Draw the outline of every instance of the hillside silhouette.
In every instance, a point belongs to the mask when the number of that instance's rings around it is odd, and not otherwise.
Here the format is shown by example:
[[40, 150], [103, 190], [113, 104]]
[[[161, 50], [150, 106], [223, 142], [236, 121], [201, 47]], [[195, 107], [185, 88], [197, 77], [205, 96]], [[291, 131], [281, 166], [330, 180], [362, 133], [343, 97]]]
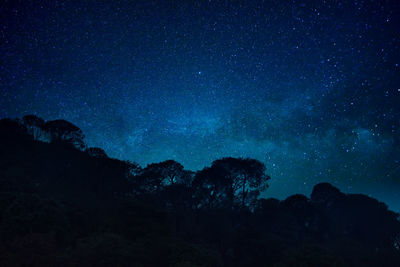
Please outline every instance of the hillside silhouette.
[[64, 120], [45, 121], [32, 114], [19, 119], [0, 119], [0, 266], [246, 266], [400, 266], [400, 227], [399, 214], [389, 210], [386, 204], [362, 194], [345, 194], [329, 183], [316, 184], [310, 197], [299, 194], [291, 196], [282, 201], [272, 198], [261, 198], [260, 193], [268, 188], [269, 177], [264, 164], [258, 160], [246, 158], [223, 158], [212, 162], [210, 166], [196, 172], [185, 170], [181, 164], [173, 160], [150, 164], [143, 168], [134, 162], [109, 158], [101, 148], [88, 148], [84, 141], [84, 134], [76, 125]]

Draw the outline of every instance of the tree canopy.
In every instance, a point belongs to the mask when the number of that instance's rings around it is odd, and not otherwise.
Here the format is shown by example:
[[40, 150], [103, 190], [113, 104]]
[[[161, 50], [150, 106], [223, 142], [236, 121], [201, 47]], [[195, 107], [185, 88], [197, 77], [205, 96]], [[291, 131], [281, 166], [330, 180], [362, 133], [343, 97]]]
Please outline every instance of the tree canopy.
[[44, 129], [50, 134], [52, 142], [60, 142], [67, 143], [71, 144], [80, 149], [85, 149], [84, 137], [85, 137], [81, 129], [72, 123], [65, 120], [59, 119], [60, 120], [47, 121], [44, 126]]
[[35, 115], [25, 115], [22, 119], [23, 124], [27, 127], [28, 133], [32, 135], [35, 141], [36, 140], [42, 140], [40, 139], [44, 137], [44, 129], [45, 121], [41, 118]]
[[236, 158], [228, 157], [214, 161], [210, 167], [203, 170], [196, 175], [195, 184], [199, 189], [199, 192], [203, 192], [209, 200], [209, 204], [216, 201], [221, 201], [221, 199], [225, 199], [232, 206], [234, 205], [242, 207], [254, 205], [260, 192], [266, 189], [268, 186], [267, 182], [270, 178], [266, 173], [266, 168], [264, 164], [258, 160], [247, 158]]
[[101, 148], [89, 148], [82, 151], [81, 146], [69, 145], [83, 142], [83, 135], [78, 127], [62, 120], [44, 122], [44, 129], [53, 135], [49, 144], [33, 137], [34, 133], [28, 128], [33, 125], [42, 126], [44, 121], [34, 117], [21, 119], [1, 119], [0, 125], [0, 266], [234, 266], [400, 266], [400, 227], [399, 214], [389, 210], [386, 204], [365, 195], [344, 193], [329, 183], [316, 184], [310, 197], [300, 194], [289, 196], [284, 200], [260, 198], [259, 193], [268, 187], [269, 176], [263, 163], [255, 159], [226, 157], [216, 160], [209, 166], [196, 172], [187, 171], [179, 162], [171, 160], [150, 164], [143, 168], [135, 162], [109, 158]]

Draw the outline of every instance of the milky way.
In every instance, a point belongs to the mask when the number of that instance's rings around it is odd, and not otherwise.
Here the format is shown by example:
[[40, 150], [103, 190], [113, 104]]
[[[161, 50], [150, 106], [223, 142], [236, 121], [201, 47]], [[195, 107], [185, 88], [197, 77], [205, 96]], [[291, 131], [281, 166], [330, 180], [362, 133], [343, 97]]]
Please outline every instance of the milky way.
[[85, 131], [87, 144], [104, 148], [110, 156], [135, 161], [142, 165], [174, 158], [188, 169], [197, 170], [224, 156], [251, 157], [264, 161], [271, 178], [270, 188], [263, 195], [282, 198], [294, 193], [309, 194], [315, 182], [328, 181], [345, 191], [369, 194], [387, 202], [391, 208], [400, 209], [400, 1], [249, 1], [79, 1], [3, 1], [0, 6], [1, 44], [0, 117], [20, 117], [27, 114], [35, 114], [47, 119], [65, 118]]

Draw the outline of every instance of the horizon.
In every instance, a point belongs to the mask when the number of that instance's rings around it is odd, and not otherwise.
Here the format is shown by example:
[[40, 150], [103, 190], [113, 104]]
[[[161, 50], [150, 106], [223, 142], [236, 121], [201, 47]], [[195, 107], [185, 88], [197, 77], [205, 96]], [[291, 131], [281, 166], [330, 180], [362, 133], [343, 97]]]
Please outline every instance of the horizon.
[[[400, 213], [400, 208], [397, 198], [391, 200], [383, 195], [379, 195], [375, 193], [369, 193], [365, 190], [355, 191], [350, 188], [342, 188], [337, 185], [333, 185], [336, 187], [342, 192], [346, 194], [361, 194], [366, 195], [386, 204], [390, 210]], [[276, 196], [269, 194], [269, 190], [271, 186], [271, 180], [273, 183], [273, 176], [272, 179], [268, 181], [269, 186], [265, 191], [261, 193], [260, 197], [265, 198], [274, 198], [278, 199], [282, 201], [291, 196], [298, 194], [302, 194], [310, 198], [311, 196], [311, 192], [316, 185], [322, 183], [329, 183], [329, 181], [320, 180], [314, 184], [311, 184], [311, 191], [302, 193], [298, 192], [294, 192], [285, 196], [276, 195]], [[146, 163], [141, 163], [129, 158], [125, 159], [117, 157], [110, 155], [106, 152], [108, 157], [116, 160], [125, 161], [125, 160], [139, 164], [140, 167], [143, 168], [153, 163], [159, 163], [170, 159], [172, 158], [166, 158], [162, 160], [158, 161], [150, 161]], [[227, 157], [232, 157], [228, 155], [216, 158], [205, 164], [204, 166], [197, 169], [192, 169], [188, 168], [183, 164], [184, 169], [190, 171], [197, 172], [207, 167], [210, 167], [213, 161]], [[39, 139], [40, 142], [50, 142], [48, 141]], [[87, 144], [87, 148], [95, 147], [97, 146], [91, 146]], [[236, 158], [251, 158], [249, 157], [243, 157], [239, 156]], [[20, 119], [18, 118], [10, 118], [13, 119]], [[267, 174], [269, 174], [268, 169], [267, 170]], [[30, 113], [25, 115], [31, 115]], [[61, 117], [56, 119], [62, 119]], [[44, 121], [49, 121], [48, 119]], [[171, 160], [176, 160], [175, 158]], [[183, 163], [178, 161], [176, 162]], [[100, 147], [98, 148], [104, 149]], [[0, 118], [1, 119], [5, 118]]]

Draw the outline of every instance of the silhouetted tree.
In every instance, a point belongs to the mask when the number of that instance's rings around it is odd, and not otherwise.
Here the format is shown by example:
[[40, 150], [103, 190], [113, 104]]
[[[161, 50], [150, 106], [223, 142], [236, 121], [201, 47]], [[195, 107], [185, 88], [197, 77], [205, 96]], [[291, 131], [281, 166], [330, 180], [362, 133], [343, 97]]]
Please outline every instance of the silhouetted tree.
[[398, 214], [388, 210], [386, 205], [370, 197], [359, 194], [345, 194], [341, 192], [336, 188], [328, 183], [321, 183], [314, 186], [311, 198], [312, 202], [321, 210], [328, 219], [329, 223], [329, 230], [333, 236], [342, 236], [361, 243], [364, 249], [369, 249], [372, 251], [383, 249], [386, 251], [390, 251], [394, 249], [394, 245], [397, 237], [400, 233], [400, 225], [398, 219]]
[[35, 115], [27, 115], [22, 118], [22, 120], [23, 124], [27, 127], [28, 133], [32, 135], [34, 139], [35, 140], [39, 140], [43, 138], [45, 121], [41, 118]]
[[345, 196], [340, 190], [328, 183], [320, 183], [316, 185], [315, 185], [312, 192], [311, 196], [311, 200], [314, 202], [318, 203], [322, 203], [329, 206], [333, 204], [333, 202], [336, 202], [341, 199]]
[[168, 160], [158, 163], [154, 163], [147, 165], [144, 169], [140, 171], [136, 178], [137, 187], [142, 188], [141, 192], [142, 191], [153, 192], [153, 193], [161, 189], [161, 188], [176, 184], [189, 184], [192, 176], [192, 172], [184, 170], [184, 167], [179, 163], [173, 160]]
[[132, 178], [134, 176], [139, 174], [143, 171], [141, 167], [138, 163], [128, 160], [126, 161], [124, 161], [124, 163], [126, 167], [128, 173], [127, 174], [128, 178]]
[[159, 174], [159, 173], [151, 171], [146, 167], [134, 176], [134, 178], [132, 181], [135, 193], [140, 194], [144, 194], [148, 193], [152, 194], [156, 192], [160, 189], [162, 180], [162, 178]]
[[[315, 186], [310, 199], [300, 194], [290, 196], [282, 201], [275, 199], [257, 199], [259, 192], [267, 187], [268, 178], [263, 164], [251, 159], [224, 158], [213, 162], [211, 166], [193, 174], [174, 160], [149, 165], [143, 169], [137, 163], [108, 158], [102, 149], [92, 148], [82, 151], [68, 145], [46, 144], [34, 141], [26, 126], [29, 118], [24, 120], [0, 119], [0, 266], [234, 266], [400, 266], [400, 227], [399, 214], [390, 211], [386, 205], [368, 196], [357, 194], [346, 194], [328, 183], [322, 183]], [[64, 142], [74, 144], [76, 131], [80, 141], [83, 137], [78, 128], [69, 126], [70, 130], [51, 128], [53, 142]]]
[[100, 158], [108, 158], [107, 154], [106, 153], [103, 149], [96, 147], [90, 147], [92, 148], [87, 148], [86, 151], [91, 157]]
[[219, 202], [219, 205], [225, 206], [230, 202], [229, 206], [232, 207], [235, 203], [242, 207], [255, 205], [257, 198], [261, 190], [265, 190], [268, 186], [267, 181], [271, 178], [265, 174], [265, 165], [257, 160], [246, 158], [233, 158], [229, 157], [214, 161], [211, 167], [203, 169], [197, 173], [193, 182], [194, 190], [197, 194], [197, 198], [207, 202], [209, 207], [212, 207]]
[[305, 195], [301, 194], [296, 194], [291, 196], [290, 196], [283, 201], [282, 204], [287, 207], [297, 209], [302, 209], [307, 206], [309, 205], [309, 201], [310, 201]]
[[258, 160], [247, 158], [233, 158], [229, 157], [214, 161], [211, 168], [217, 167], [225, 170], [224, 172], [228, 179], [232, 180], [232, 189], [236, 198], [242, 207], [253, 205], [259, 194], [259, 192], [265, 190], [268, 186], [267, 181], [271, 178], [265, 173], [266, 169], [264, 164]]
[[44, 127], [46, 131], [48, 131], [51, 137], [51, 142], [63, 142], [68, 143], [73, 145], [79, 149], [84, 149], [85, 147], [84, 139], [84, 135], [81, 129], [75, 125], [70, 122], [63, 120], [52, 120], [54, 121], [49, 121], [45, 123]]
[[227, 170], [218, 165], [210, 167], [207, 167], [202, 170], [197, 172], [195, 176], [194, 180], [192, 184], [194, 195], [198, 208], [223, 208], [232, 207], [233, 200], [232, 181], [228, 175]]
[[160, 180], [163, 185], [171, 185], [177, 183], [182, 183], [185, 174], [184, 169], [184, 167], [179, 163], [173, 160], [168, 160], [158, 163], [154, 163], [150, 164], [146, 167], [144, 171], [147, 173], [153, 173], [153, 175], [159, 176]]

